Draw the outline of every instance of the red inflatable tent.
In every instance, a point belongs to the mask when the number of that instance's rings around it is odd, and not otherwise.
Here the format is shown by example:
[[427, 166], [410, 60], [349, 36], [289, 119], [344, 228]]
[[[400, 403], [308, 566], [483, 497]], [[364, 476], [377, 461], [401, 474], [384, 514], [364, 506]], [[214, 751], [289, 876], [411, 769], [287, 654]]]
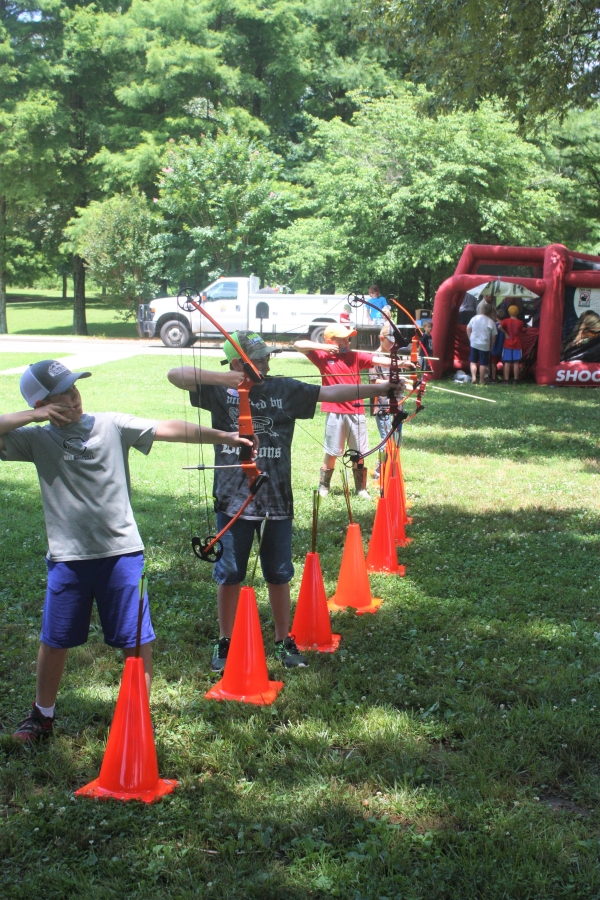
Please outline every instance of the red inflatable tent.
[[[600, 386], [600, 257], [571, 251], [557, 243], [546, 247], [532, 248], [480, 245], [466, 245], [454, 275], [444, 282], [436, 293], [433, 312], [433, 356], [440, 358], [434, 362], [434, 378], [440, 378], [442, 373], [462, 368], [468, 371], [468, 341], [466, 337], [466, 325], [459, 323], [459, 310], [467, 292], [481, 285], [486, 279], [519, 285], [539, 298], [536, 317], [540, 327], [526, 329], [525, 352], [531, 349], [534, 360], [532, 368], [537, 384], [562, 386], [567, 385]], [[501, 274], [503, 270], [512, 271], [516, 268], [522, 270], [528, 277]], [[494, 269], [493, 276], [484, 269]]]

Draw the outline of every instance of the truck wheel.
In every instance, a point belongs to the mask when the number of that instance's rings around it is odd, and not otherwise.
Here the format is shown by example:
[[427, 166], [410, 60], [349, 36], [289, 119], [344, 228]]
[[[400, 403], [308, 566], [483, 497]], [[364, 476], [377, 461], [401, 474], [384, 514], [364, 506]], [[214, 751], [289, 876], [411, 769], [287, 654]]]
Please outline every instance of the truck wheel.
[[324, 333], [326, 327], [325, 323], [317, 326], [311, 331], [310, 335], [310, 339], [312, 342], [325, 344]]
[[173, 348], [180, 348], [188, 346], [193, 340], [189, 327], [180, 320], [174, 319], [168, 321], [161, 327], [160, 334], [161, 339], [165, 346]]

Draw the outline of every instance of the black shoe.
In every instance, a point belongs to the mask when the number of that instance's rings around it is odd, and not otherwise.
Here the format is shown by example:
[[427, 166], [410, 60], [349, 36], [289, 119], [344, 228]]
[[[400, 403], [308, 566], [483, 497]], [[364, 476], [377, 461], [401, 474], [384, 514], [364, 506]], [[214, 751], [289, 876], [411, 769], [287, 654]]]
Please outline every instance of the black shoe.
[[286, 668], [301, 667], [307, 667], [308, 665], [306, 658], [302, 656], [299, 652], [295, 642], [292, 637], [288, 637], [283, 640], [275, 642], [275, 656]]
[[225, 666], [230, 644], [230, 638], [225, 637], [221, 637], [214, 647], [213, 655], [211, 665], [211, 669], [214, 671], [222, 671]]
[[56, 716], [48, 717], [43, 715], [35, 703], [32, 703], [32, 709], [27, 717], [19, 726], [13, 735], [14, 738], [24, 744], [28, 744], [48, 738], [53, 732], [53, 727]]

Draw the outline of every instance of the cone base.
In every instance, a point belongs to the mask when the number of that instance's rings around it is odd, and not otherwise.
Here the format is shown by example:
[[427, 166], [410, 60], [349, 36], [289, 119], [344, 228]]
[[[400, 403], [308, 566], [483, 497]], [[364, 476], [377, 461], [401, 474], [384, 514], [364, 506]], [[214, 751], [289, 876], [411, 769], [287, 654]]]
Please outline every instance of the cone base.
[[406, 566], [398, 564], [397, 569], [378, 568], [371, 566], [367, 566], [367, 571], [374, 573], [381, 574], [389, 574], [396, 575], [400, 577], [404, 577], [406, 572]]
[[333, 653], [338, 649], [341, 641], [341, 635], [332, 633], [330, 642], [323, 644], [303, 644], [297, 641], [296, 644], [300, 651], [314, 651], [322, 653]]
[[413, 518], [411, 517], [405, 517], [405, 525], [411, 525], [413, 522]]
[[163, 796], [169, 794], [178, 786], [178, 781], [171, 779], [158, 779], [157, 784], [152, 789], [134, 792], [114, 791], [101, 787], [99, 783], [100, 779], [98, 778], [74, 792], [77, 797], [89, 797], [101, 799], [114, 799], [123, 801], [132, 800], [137, 800], [147, 803], [151, 803]]
[[409, 538], [407, 537], [404, 539], [399, 541], [395, 540], [396, 546], [404, 547], [407, 546], [412, 542], [413, 542], [413, 538]]
[[375, 613], [383, 602], [381, 598], [372, 598], [370, 604], [359, 608], [351, 606], [348, 604], [341, 606], [336, 603], [334, 595], [328, 602], [328, 609], [333, 612], [348, 609], [353, 609], [358, 616], [367, 613]]
[[283, 687], [284, 683], [280, 681], [269, 681], [269, 690], [260, 693], [249, 695], [234, 694], [222, 688], [223, 678], [208, 691], [204, 695], [206, 699], [219, 700], [228, 700], [258, 705], [268, 705], [272, 704]]

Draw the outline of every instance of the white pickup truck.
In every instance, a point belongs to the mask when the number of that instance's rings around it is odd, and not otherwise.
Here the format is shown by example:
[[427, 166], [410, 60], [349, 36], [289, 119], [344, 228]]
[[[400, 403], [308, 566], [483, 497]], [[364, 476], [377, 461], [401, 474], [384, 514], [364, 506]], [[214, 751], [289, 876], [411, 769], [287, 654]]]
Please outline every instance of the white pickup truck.
[[[307, 334], [311, 340], [322, 342], [324, 329], [331, 322], [351, 323], [359, 332], [378, 333], [382, 321], [372, 321], [367, 307], [348, 308], [345, 295], [281, 294], [269, 288], [261, 289], [258, 277], [246, 277], [222, 277], [200, 292], [201, 300], [210, 314], [230, 333], [238, 329], [256, 331], [265, 336], [290, 336], [291, 340]], [[139, 305], [137, 325], [139, 337], [159, 337], [167, 347], [190, 347], [198, 338], [221, 336], [209, 321], [196, 310], [188, 312], [181, 308], [176, 297], [165, 297]]]

